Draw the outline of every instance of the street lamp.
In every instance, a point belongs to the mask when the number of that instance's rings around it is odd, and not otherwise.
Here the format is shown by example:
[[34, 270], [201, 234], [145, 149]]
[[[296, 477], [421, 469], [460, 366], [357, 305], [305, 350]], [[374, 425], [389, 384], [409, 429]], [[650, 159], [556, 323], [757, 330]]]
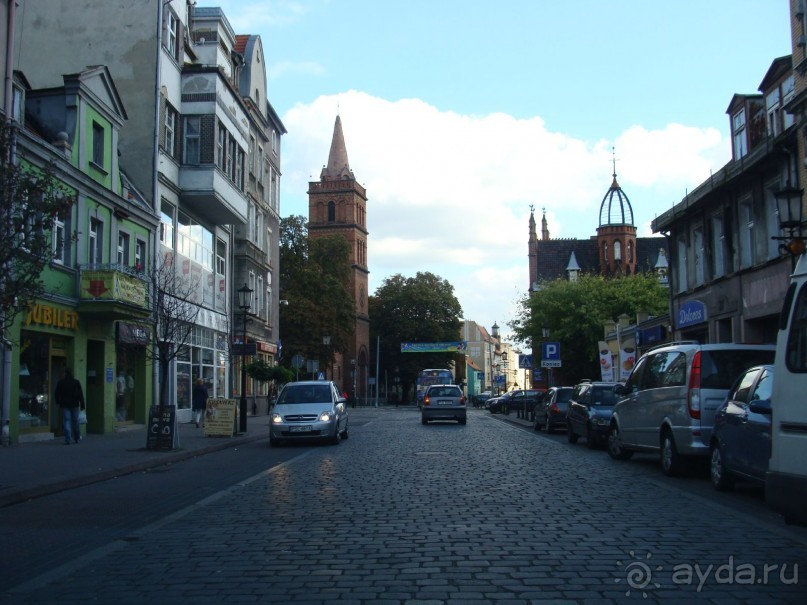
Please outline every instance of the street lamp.
[[243, 287], [237, 290], [239, 299], [239, 307], [243, 313], [243, 327], [241, 351], [242, 355], [241, 372], [240, 423], [239, 429], [241, 433], [246, 433], [247, 429], [247, 421], [246, 376], [247, 339], [247, 317], [251, 304], [251, 299], [253, 291], [245, 283]]
[[356, 359], [352, 357], [351, 361], [352, 393], [352, 405], [355, 409], [356, 403]]
[[[498, 351], [499, 345], [498, 341], [499, 337], [499, 327], [495, 321], [491, 328], [491, 334], [492, 338], [496, 340], [495, 346]], [[495, 353], [490, 355], [490, 374], [492, 379], [496, 377], [493, 373], [494, 367], [494, 359]], [[494, 380], [492, 380], [491, 385], [491, 391], [493, 391], [494, 382], [496, 386], [496, 395], [499, 395], [498, 388], [498, 383]], [[498, 366], [497, 369], [498, 372]]]
[[802, 214], [803, 210], [802, 199], [803, 189], [792, 187], [789, 181], [784, 187], [773, 191], [777, 205], [777, 211], [780, 228], [783, 232], [788, 232], [783, 236], [773, 236], [772, 239], [785, 242], [779, 245], [780, 252], [790, 255], [793, 268], [795, 268], [796, 260], [805, 250], [805, 244], [802, 234], [803, 218]]

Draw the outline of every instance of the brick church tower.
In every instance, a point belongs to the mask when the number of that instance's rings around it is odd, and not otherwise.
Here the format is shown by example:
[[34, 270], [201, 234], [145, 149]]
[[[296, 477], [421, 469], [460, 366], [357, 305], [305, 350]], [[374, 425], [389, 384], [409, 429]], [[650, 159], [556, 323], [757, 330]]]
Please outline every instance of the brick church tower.
[[600, 221], [597, 230], [597, 236], [601, 273], [606, 276], [621, 276], [635, 274], [637, 264], [637, 230], [634, 224], [633, 212], [629, 199], [617, 182], [615, 160], [612, 184], [604, 196], [600, 209]]
[[358, 183], [349, 165], [340, 116], [337, 115], [327, 165], [323, 166], [319, 181], [309, 182], [309, 239], [341, 234], [349, 243], [351, 268], [349, 290], [352, 294], [356, 310], [354, 334], [346, 353], [335, 355], [332, 370], [328, 378], [333, 380], [352, 396], [360, 399], [366, 397], [369, 372], [369, 340], [370, 336], [368, 306], [368, 238], [366, 208], [367, 198], [365, 188]]

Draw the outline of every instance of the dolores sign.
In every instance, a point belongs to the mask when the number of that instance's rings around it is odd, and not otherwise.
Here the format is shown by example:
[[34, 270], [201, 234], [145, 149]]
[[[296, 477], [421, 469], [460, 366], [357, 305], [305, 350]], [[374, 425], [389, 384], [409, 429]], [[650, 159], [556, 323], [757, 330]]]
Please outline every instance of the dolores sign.
[[696, 301], [688, 301], [680, 306], [677, 316], [677, 327], [678, 329], [702, 323], [707, 320], [706, 306], [703, 302], [695, 300]]

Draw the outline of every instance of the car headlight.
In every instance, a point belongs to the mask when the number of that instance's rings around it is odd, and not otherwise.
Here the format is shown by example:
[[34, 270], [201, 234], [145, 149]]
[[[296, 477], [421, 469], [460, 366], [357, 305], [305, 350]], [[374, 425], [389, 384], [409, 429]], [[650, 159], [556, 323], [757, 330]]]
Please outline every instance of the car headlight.
[[272, 423], [276, 424], [280, 424], [283, 420], [281, 415], [277, 413], [273, 413], [271, 417], [271, 419]]
[[599, 426], [605, 426], [609, 424], [609, 419], [604, 417], [598, 416], [596, 416], [591, 419], [592, 424]]
[[323, 422], [329, 422], [333, 420], [335, 416], [332, 412], [328, 411], [324, 412], [320, 415], [319, 420]]

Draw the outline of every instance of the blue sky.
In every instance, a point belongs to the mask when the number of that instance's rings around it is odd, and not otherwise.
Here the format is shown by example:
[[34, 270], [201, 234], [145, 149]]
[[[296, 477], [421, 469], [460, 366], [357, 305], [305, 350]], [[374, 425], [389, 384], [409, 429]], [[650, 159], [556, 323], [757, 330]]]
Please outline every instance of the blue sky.
[[789, 0], [596, 0], [502, 0], [496, 3], [471, 0], [223, 0], [212, 4], [201, 0], [199, 6], [221, 6], [237, 33], [261, 35], [267, 66], [269, 99], [289, 131], [282, 141], [281, 215], [307, 215], [307, 186], [327, 160], [335, 116], [341, 115], [351, 169], [368, 191], [370, 293], [391, 275], [430, 271], [450, 281], [466, 316], [489, 328], [495, 321], [505, 329], [528, 286], [527, 246], [530, 205], [534, 205], [538, 222], [545, 207], [552, 238], [587, 238], [596, 232], [600, 202], [611, 184], [613, 148], [618, 180], [631, 202], [639, 235], [651, 235], [649, 223], [731, 159], [727, 107], [734, 93], [754, 93], [774, 59], [790, 53]]

